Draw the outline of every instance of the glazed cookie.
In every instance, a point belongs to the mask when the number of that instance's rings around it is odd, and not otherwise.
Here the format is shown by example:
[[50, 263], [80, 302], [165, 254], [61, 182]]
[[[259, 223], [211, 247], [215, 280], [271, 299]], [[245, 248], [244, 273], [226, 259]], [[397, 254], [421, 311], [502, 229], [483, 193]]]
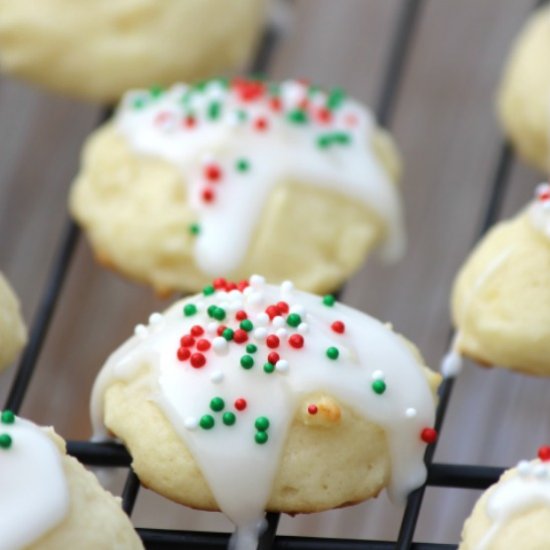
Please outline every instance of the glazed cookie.
[[205, 79], [228, 69], [241, 68], [248, 59], [258, 36], [265, 9], [265, 0], [231, 0], [227, 7], [216, 0], [118, 0], [90, 0], [86, 2], [75, 2], [71, 0], [0, 0], [0, 67], [7, 72], [56, 91], [84, 99], [105, 102], [115, 102], [126, 90], [151, 84], [168, 85], [178, 81]]
[[534, 13], [519, 36], [513, 49], [505, 71], [498, 95], [498, 107], [501, 120], [506, 132], [519, 152], [524, 158], [547, 174], [550, 172], [550, 55], [550, 5]]
[[403, 253], [404, 243], [400, 198], [395, 184], [401, 167], [390, 137], [376, 126], [371, 112], [338, 89], [328, 93], [293, 80], [277, 84], [241, 79], [232, 81], [214, 80], [194, 87], [176, 86], [166, 91], [128, 92], [114, 119], [92, 135], [84, 151], [81, 170], [71, 192], [70, 206], [73, 216], [84, 227], [99, 260], [136, 280], [151, 283], [160, 293], [174, 290], [197, 291], [216, 275], [238, 280], [258, 271], [279, 282], [291, 278], [303, 289], [319, 292], [333, 290], [361, 265], [367, 253], [378, 243], [387, 259], [396, 259]]
[[423, 458], [426, 442], [434, 442], [434, 392], [440, 378], [423, 366], [424, 362], [413, 345], [377, 320], [336, 302], [330, 294], [322, 298], [296, 290], [289, 281], [278, 287], [265, 284], [262, 277], [254, 276], [236, 286], [219, 279], [197, 296], [179, 301], [163, 314], [152, 314], [148, 326], [137, 325], [134, 336], [112, 354], [96, 380], [92, 397], [92, 416], [96, 437], [114, 435], [124, 441], [133, 458], [133, 467], [144, 485], [175, 501], [202, 510], [221, 510], [237, 525], [237, 548], [251, 548], [264, 510], [291, 513], [308, 513], [349, 505], [376, 496], [385, 486], [398, 502], [427, 478]]
[[471, 515], [465, 523], [459, 550], [508, 550], [512, 549], [531, 550], [542, 550], [550, 548], [550, 532], [548, 528], [550, 520], [550, 447], [542, 447], [539, 451], [539, 460], [530, 461], [522, 461], [514, 468], [505, 472], [498, 482], [487, 490], [477, 502]]
[[550, 376], [550, 286], [548, 277], [550, 273], [550, 184], [541, 184], [537, 189], [535, 200], [514, 219], [497, 224], [475, 248], [456, 278], [452, 295], [452, 311], [457, 333], [454, 346], [456, 351], [486, 365], [496, 365], [535, 375]]
[[13, 291], [4, 277], [0, 272], [0, 370], [10, 365], [15, 359], [26, 341], [26, 330], [21, 315], [19, 303]]
[[85, 550], [108, 549], [124, 550], [143, 549], [142, 544], [126, 514], [121, 509], [119, 500], [101, 488], [95, 477], [73, 458], [66, 455], [64, 441], [50, 428], [40, 428], [31, 422], [15, 416], [11, 411], [3, 411], [1, 415], [0, 434], [0, 532], [2, 540], [1, 547], [7, 550], [54, 550], [76, 548]]

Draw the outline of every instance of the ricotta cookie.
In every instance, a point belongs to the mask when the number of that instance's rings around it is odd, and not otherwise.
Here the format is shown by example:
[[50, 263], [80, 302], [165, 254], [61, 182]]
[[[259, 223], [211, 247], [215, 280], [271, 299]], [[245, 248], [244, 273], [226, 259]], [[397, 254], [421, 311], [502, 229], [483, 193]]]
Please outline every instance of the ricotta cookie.
[[225, 2], [214, 0], [92, 0], [77, 2], [70, 0], [0, 0], [0, 69], [55, 91], [83, 99], [110, 103], [119, 99], [126, 90], [152, 84], [169, 85], [182, 80], [192, 81], [211, 77], [229, 69], [241, 68], [249, 58], [258, 37], [266, 3], [262, 0], [232, 0]]
[[385, 486], [398, 502], [427, 479], [423, 458], [426, 444], [434, 441], [435, 390], [440, 378], [426, 368], [415, 347], [379, 321], [335, 301], [331, 295], [321, 297], [297, 291], [288, 280], [279, 287], [266, 284], [262, 277], [255, 276], [237, 285], [218, 279], [199, 295], [179, 301], [163, 314], [152, 314], [147, 325], [137, 325], [134, 336], [112, 354], [97, 378], [92, 395], [92, 417], [97, 439], [115, 435], [125, 443], [133, 458], [133, 467], [143, 484], [172, 500], [202, 510], [221, 510], [236, 524], [236, 548], [252, 548], [265, 510], [290, 513], [309, 513], [353, 504], [378, 495]]
[[454, 347], [456, 352], [465, 355], [482, 364], [499, 366], [534, 375], [550, 376], [550, 184], [541, 184], [532, 203], [514, 219], [498, 223], [481, 241], [475, 248], [460, 271], [455, 281], [452, 296], [452, 313], [457, 332]]
[[22, 319], [18, 300], [8, 283], [0, 272], [0, 370], [4, 369], [13, 362], [25, 343], [27, 338], [26, 329]]
[[547, 175], [550, 171], [550, 54], [550, 6], [537, 10], [531, 17], [515, 43], [503, 77], [498, 96], [498, 108], [501, 121], [507, 134], [520, 154], [527, 161], [540, 169]]
[[239, 281], [258, 271], [277, 282], [292, 278], [300, 288], [318, 293], [334, 290], [361, 265], [369, 251], [379, 244], [386, 259], [397, 260], [404, 251], [401, 200], [395, 182], [400, 171], [398, 155], [389, 136], [376, 126], [372, 112], [337, 89], [327, 93], [295, 80], [273, 85], [260, 80], [213, 80], [197, 86], [178, 85], [166, 90], [128, 92], [113, 119], [93, 134], [85, 147], [81, 169], [70, 196], [70, 212], [84, 228], [100, 261], [137, 280], [149, 283], [162, 293], [175, 290], [197, 291], [216, 275]]
[[87, 550], [106, 548], [117, 550], [134, 550], [144, 548], [129, 519], [121, 509], [120, 501], [101, 488], [95, 477], [73, 458], [66, 455], [64, 441], [50, 428], [41, 428], [30, 422], [14, 415], [11, 411], [5, 410], [0, 415], [0, 531], [3, 550], [58, 550], [62, 548], [76, 548]]
[[539, 459], [532, 461], [522, 461], [514, 468], [505, 472], [498, 482], [487, 490], [477, 502], [471, 515], [464, 526], [459, 550], [508, 550], [512, 549], [531, 550], [542, 550], [550, 547], [550, 533], [548, 526], [550, 519], [550, 447], [542, 447], [539, 451]]

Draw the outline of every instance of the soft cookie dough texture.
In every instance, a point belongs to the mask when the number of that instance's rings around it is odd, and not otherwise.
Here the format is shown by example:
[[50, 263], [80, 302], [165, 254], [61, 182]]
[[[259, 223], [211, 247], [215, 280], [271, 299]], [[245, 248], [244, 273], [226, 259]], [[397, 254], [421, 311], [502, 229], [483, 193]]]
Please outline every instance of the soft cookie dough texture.
[[3, 275], [0, 272], [0, 370], [11, 364], [14, 360], [26, 341], [26, 330], [21, 317], [20, 307], [17, 298], [10, 287]]
[[526, 160], [548, 174], [550, 169], [550, 6], [538, 10], [531, 17], [515, 43], [505, 71], [498, 95], [498, 108], [501, 120], [507, 134], [521, 155]]
[[0, 0], [0, 66], [4, 71], [59, 92], [83, 99], [105, 102], [115, 102], [127, 89], [155, 84], [168, 85], [177, 81], [207, 78], [226, 70], [242, 66], [249, 57], [258, 35], [264, 11], [264, 0], [82, 0]]
[[[216, 275], [236, 280], [247, 278], [251, 273], [262, 272], [272, 281], [293, 280], [298, 287], [314, 292], [333, 291], [357, 269], [371, 250], [385, 241], [391, 228], [391, 222], [385, 220], [368, 204], [345, 191], [345, 172], [329, 186], [316, 184], [323, 173], [318, 162], [311, 163], [310, 175], [297, 179], [288, 177], [278, 180], [261, 205], [252, 201], [243, 216], [258, 216], [258, 220], [250, 231], [250, 240], [240, 264], [228, 273], [220, 269], [206, 273], [197, 265], [195, 249], [197, 236], [188, 229], [198, 220], [196, 186], [186, 179], [176, 165], [157, 154], [145, 154], [135, 151], [114, 120], [92, 134], [84, 148], [80, 172], [73, 186], [70, 198], [70, 209], [74, 217], [84, 228], [99, 261], [135, 280], [148, 283], [161, 293], [177, 290], [197, 291]], [[383, 178], [389, 181], [383, 185], [392, 188], [401, 173], [400, 159], [390, 135], [375, 125], [363, 152], [358, 147], [346, 158], [343, 168], [349, 167], [354, 158], [371, 155], [379, 173], [363, 178], [365, 186]], [[253, 137], [257, 143], [274, 143], [273, 157], [282, 165], [288, 157], [277, 154], [281, 133], [287, 123], [294, 132], [311, 132], [314, 144], [313, 122], [293, 128], [290, 122], [281, 121], [282, 128], [270, 129]], [[257, 159], [245, 148], [242, 156], [250, 158], [250, 170], [230, 184], [250, 188], [265, 184], [254, 177], [259, 164], [271, 159]], [[212, 139], [213, 151], [238, 147], [241, 129], [236, 128], [217, 142]], [[228, 251], [235, 245], [234, 239], [222, 233], [218, 240]], [[229, 184], [223, 179], [212, 188], [220, 194]], [[216, 201], [247, 200], [229, 195]], [[234, 168], [224, 164], [224, 174], [232, 173]], [[337, 154], [319, 149], [318, 156]], [[304, 150], [303, 159], [314, 154]], [[363, 176], [359, 169], [351, 177]], [[203, 121], [197, 121], [198, 133]], [[294, 149], [301, 150], [301, 140]]]
[[458, 331], [457, 350], [482, 364], [500, 366], [535, 375], [550, 376], [550, 238], [536, 229], [530, 220], [528, 211], [524, 211], [512, 220], [499, 223], [479, 243], [461, 269], [455, 281], [452, 296], [452, 310], [454, 322]]

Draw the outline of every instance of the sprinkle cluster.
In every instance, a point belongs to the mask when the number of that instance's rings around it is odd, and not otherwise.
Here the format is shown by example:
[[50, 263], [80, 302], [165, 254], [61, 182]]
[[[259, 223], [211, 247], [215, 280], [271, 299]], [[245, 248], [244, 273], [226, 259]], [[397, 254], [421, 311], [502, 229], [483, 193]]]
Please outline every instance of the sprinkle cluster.
[[[0, 416], [1, 423], [5, 425], [9, 425], [14, 424], [15, 420], [15, 414], [10, 410], [3, 410]], [[0, 449], [9, 449], [12, 445], [12, 438], [9, 434], [5, 433], [0, 433]]]

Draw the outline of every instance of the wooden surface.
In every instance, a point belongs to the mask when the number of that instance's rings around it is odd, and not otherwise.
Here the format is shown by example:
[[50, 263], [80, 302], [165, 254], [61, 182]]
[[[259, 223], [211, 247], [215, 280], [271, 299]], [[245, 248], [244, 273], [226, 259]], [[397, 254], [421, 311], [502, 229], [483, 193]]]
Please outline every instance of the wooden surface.
[[[448, 298], [454, 274], [472, 245], [487, 196], [501, 137], [493, 112], [493, 95], [509, 44], [531, 7], [531, 0], [426, 0], [391, 126], [405, 161], [404, 191], [410, 244], [406, 258], [397, 267], [385, 268], [372, 261], [349, 282], [343, 300], [395, 325], [397, 329], [418, 344], [429, 363], [436, 368], [446, 346], [449, 329]], [[0, 266], [21, 296], [25, 318], [30, 321], [37, 305], [65, 218], [67, 189], [77, 169], [80, 146], [96, 120], [99, 108], [55, 97], [4, 77], [0, 78]], [[83, 438], [89, 436], [88, 395], [96, 372], [110, 352], [130, 334], [135, 324], [168, 303], [157, 302], [147, 288], [133, 285], [96, 265], [86, 244], [82, 238], [22, 413], [44, 424], [53, 424], [66, 438]], [[342, 84], [353, 95], [372, 104], [377, 97], [398, 12], [404, 0], [297, 0], [283, 40], [276, 53], [272, 73], [274, 77], [300, 76], [328, 86]], [[550, 442], [550, 420], [545, 403], [550, 383], [468, 365], [457, 383], [436, 456], [441, 461], [510, 466], [520, 458], [534, 456], [538, 445]], [[402, 513], [382, 495], [376, 500], [350, 509], [294, 519], [283, 518], [281, 533], [394, 539]], [[457, 542], [463, 521], [479, 493], [464, 490], [428, 489], [416, 538], [424, 541]], [[229, 529], [229, 523], [218, 515], [193, 513], [142, 490], [134, 517], [137, 525], [174, 528]], [[516, 163], [503, 214], [512, 214], [528, 199], [541, 176]], [[0, 398], [5, 397], [14, 369], [0, 376]]]

